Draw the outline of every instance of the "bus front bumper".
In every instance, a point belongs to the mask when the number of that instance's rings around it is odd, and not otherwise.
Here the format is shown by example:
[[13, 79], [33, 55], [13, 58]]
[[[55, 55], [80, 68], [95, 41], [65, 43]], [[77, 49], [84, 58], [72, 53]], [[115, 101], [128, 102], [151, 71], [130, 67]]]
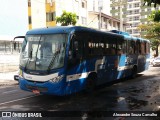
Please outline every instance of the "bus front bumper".
[[32, 92], [37, 91], [41, 94], [57, 95], [61, 96], [65, 94], [63, 88], [62, 90], [63, 86], [62, 82], [57, 83], [53, 83], [49, 81], [45, 82], [39, 82], [29, 81], [23, 78], [20, 78], [19, 81], [20, 88], [23, 90]]

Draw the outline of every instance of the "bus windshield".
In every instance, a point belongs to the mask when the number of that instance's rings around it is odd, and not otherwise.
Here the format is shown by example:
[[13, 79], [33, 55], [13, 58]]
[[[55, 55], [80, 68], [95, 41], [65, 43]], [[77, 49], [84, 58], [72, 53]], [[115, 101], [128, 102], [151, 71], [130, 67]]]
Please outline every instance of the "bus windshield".
[[63, 67], [64, 63], [65, 51], [67, 36], [66, 34], [54, 34], [50, 35], [27, 35], [22, 45], [22, 49], [20, 57], [20, 65], [26, 69], [33, 70], [47, 70], [54, 69], [58, 68]]

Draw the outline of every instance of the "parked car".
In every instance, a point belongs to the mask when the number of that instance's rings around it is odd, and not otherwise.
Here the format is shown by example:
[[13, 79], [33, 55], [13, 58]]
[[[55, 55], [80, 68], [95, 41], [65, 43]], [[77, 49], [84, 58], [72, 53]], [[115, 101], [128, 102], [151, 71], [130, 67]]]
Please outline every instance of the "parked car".
[[160, 57], [157, 57], [153, 59], [152, 64], [154, 66], [160, 66]]

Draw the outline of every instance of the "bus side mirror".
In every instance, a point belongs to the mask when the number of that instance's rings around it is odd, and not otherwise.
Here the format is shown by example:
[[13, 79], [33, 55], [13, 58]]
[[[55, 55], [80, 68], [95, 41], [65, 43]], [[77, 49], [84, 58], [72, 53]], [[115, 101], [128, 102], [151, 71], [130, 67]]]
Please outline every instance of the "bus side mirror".
[[19, 81], [19, 76], [18, 75], [14, 75], [14, 79], [15, 81]]

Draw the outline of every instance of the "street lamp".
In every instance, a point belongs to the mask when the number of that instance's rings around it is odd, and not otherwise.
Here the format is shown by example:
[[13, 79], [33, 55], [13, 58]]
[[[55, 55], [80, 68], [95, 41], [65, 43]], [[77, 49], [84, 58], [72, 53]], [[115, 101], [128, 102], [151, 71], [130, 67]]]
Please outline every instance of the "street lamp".
[[123, 23], [122, 10], [122, 6], [126, 4], [127, 4], [127, 0], [112, 0], [112, 4], [111, 7], [118, 6], [120, 9], [119, 13], [120, 11], [120, 30], [123, 31]]

